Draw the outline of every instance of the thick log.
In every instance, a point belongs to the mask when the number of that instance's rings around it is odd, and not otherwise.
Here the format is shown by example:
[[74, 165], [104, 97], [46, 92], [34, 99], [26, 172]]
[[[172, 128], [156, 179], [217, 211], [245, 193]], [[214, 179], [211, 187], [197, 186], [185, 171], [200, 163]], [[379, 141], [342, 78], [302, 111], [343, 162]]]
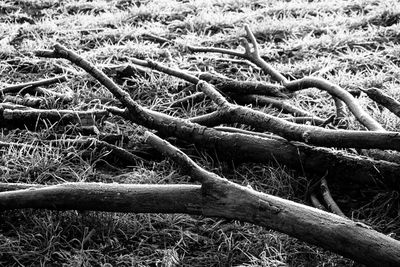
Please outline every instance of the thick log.
[[203, 206], [202, 211], [204, 216], [215, 216], [246, 221], [274, 229], [335, 252], [372, 266], [379, 264], [383, 266], [395, 266], [400, 264], [400, 242], [373, 230], [368, 226], [316, 209], [270, 195], [261, 193], [249, 188], [231, 182], [203, 169], [181, 151], [169, 143], [148, 132], [146, 132], [147, 140], [152, 146], [178, 163], [194, 179], [202, 183]]
[[[201, 214], [196, 209], [201, 202], [200, 185], [135, 185], [115, 184], [93, 183], [65, 183], [60, 185], [44, 186], [33, 185], [32, 188], [19, 190], [9, 191], [12, 185], [0, 185], [0, 189], [7, 192], [0, 192], [0, 210], [32, 208], [39, 209], [72, 210], [85, 210], [119, 212], [150, 213], [178, 213]], [[14, 188], [23, 188], [22, 184], [16, 184]]]
[[[215, 179], [210, 179], [202, 185], [133, 185], [90, 183], [69, 183], [51, 186], [34, 186], [29, 189], [10, 191], [0, 193], [0, 210], [20, 209], [25, 208], [62, 210], [87, 210], [117, 212], [152, 213], [183, 213], [239, 220], [252, 223], [285, 233], [305, 241], [335, 252], [371, 266], [400, 266], [400, 242], [376, 231], [365, 225], [327, 212], [270, 195], [257, 192], [251, 189], [233, 183], [219, 177]], [[0, 185], [0, 190], [13, 188], [11, 183], [6, 186]], [[216, 175], [204, 171], [196, 175], [210, 175], [215, 178]], [[20, 184], [16, 184], [16, 190], [24, 187]]]

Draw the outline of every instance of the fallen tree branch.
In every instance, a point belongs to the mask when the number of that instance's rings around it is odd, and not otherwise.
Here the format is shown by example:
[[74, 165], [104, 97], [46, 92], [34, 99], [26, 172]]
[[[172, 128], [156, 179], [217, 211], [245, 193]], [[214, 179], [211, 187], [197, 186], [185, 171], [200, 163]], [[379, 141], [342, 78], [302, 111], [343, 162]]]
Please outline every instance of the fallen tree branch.
[[380, 90], [374, 88], [366, 89], [362, 89], [360, 88], [361, 91], [367, 94], [369, 98], [381, 105], [389, 110], [398, 117], [400, 117], [400, 102], [391, 97]]
[[[89, 183], [86, 182], [82, 183], [67, 183], [56, 185], [47, 186], [27, 185], [27, 189], [0, 192], [0, 210], [21, 209], [28, 208], [45, 209], [68, 210], [85, 210], [119, 212], [150, 213], [185, 213], [198, 215], [201, 214], [201, 187], [197, 185], [137, 185], [119, 184]], [[0, 188], [6, 190], [10, 190], [10, 185], [7, 186], [1, 185]], [[24, 188], [19, 183], [14, 188]]]
[[291, 104], [284, 100], [270, 97], [255, 95], [234, 95], [233, 98], [236, 101], [241, 104], [246, 103], [244, 104], [253, 103], [263, 106], [271, 106], [280, 110], [286, 113], [292, 114], [297, 117], [314, 117], [316, 122], [322, 124], [325, 120], [316, 116], [311, 113], [306, 111]]
[[147, 141], [155, 148], [178, 163], [194, 179], [202, 183], [202, 215], [207, 216], [214, 216], [250, 222], [279, 231], [324, 248], [338, 253], [369, 265], [382, 264], [380, 265], [394, 266], [400, 263], [400, 242], [373, 230], [363, 224], [300, 204], [263, 193], [257, 192], [250, 188], [238, 185], [205, 170], [199, 166], [186, 155], [175, 147], [147, 131]]
[[346, 217], [334, 200], [330, 192], [327, 181], [326, 181], [325, 177], [323, 177], [320, 182], [320, 187], [322, 196], [329, 210], [335, 214], [342, 217]]
[[27, 126], [28, 128], [37, 126], [38, 122], [45, 121], [49, 121], [52, 123], [63, 123], [61, 124], [72, 123], [86, 126], [89, 125], [93, 125], [95, 121], [103, 119], [109, 115], [109, 112], [106, 110], [92, 110], [84, 111], [64, 110], [60, 110], [52, 109], [48, 110], [28, 108], [29, 109], [0, 109], [0, 126], [9, 128], [22, 127]]
[[200, 92], [198, 92], [193, 94], [177, 100], [168, 105], [170, 106], [168, 107], [178, 107], [186, 105], [190, 104], [189, 103], [193, 105], [193, 104], [198, 103], [204, 100], [205, 98], [205, 97], [204, 93]]
[[197, 84], [199, 80], [207, 81], [217, 86], [219, 90], [229, 93], [244, 94], [255, 94], [271, 96], [283, 98], [288, 98], [289, 91], [285, 90], [285, 87], [277, 85], [259, 82], [237, 81], [221, 75], [215, 75], [208, 73], [196, 73], [190, 74], [178, 69], [174, 69], [164, 65], [152, 60], [148, 60], [132, 59], [132, 63], [141, 66], [153, 69], [172, 76], [183, 79], [194, 84]]
[[216, 52], [240, 57], [248, 60], [254, 63], [261, 68], [275, 80], [281, 84], [285, 89], [292, 92], [309, 88], [317, 88], [328, 92], [328, 93], [346, 103], [349, 109], [357, 119], [361, 123], [369, 130], [378, 131], [384, 131], [384, 128], [367, 113], [360, 106], [352, 95], [341, 87], [330, 82], [329, 81], [313, 77], [305, 77], [301, 79], [290, 81], [287, 79], [270, 65], [261, 58], [258, 48], [258, 44], [253, 34], [248, 26], [246, 24], [245, 28], [247, 35], [253, 46], [253, 51], [246, 39], [242, 39], [242, 45], [245, 49], [244, 53], [226, 49], [207, 47], [198, 47], [188, 46], [188, 49], [194, 52]]
[[57, 76], [59, 77], [55, 77], [41, 80], [32, 82], [22, 83], [20, 84], [7, 86], [0, 89], [0, 94], [12, 93], [16, 93], [23, 89], [24, 89], [41, 86], [45, 86], [56, 83], [61, 83], [67, 81], [67, 77], [65, 76]]
[[326, 211], [326, 209], [318, 199], [315, 193], [311, 193], [310, 195], [310, 199], [313, 206], [318, 209], [325, 211]]
[[[400, 183], [398, 176], [400, 165], [383, 161], [376, 161], [363, 157], [356, 156], [321, 148], [315, 148], [302, 144], [276, 140], [235, 133], [222, 132], [199, 125], [186, 120], [176, 118], [157, 112], [142, 107], [130, 98], [129, 94], [125, 92], [93, 65], [75, 53], [57, 44], [54, 51], [40, 51], [38, 55], [66, 58], [84, 69], [108, 89], [118, 99], [126, 106], [127, 110], [108, 108], [109, 111], [126, 119], [157, 131], [164, 136], [174, 136], [217, 152], [221, 157], [225, 157], [231, 160], [261, 162], [279, 162], [298, 170], [324, 175], [327, 170], [330, 178], [347, 179], [363, 183], [382, 184], [392, 188], [399, 188]], [[384, 142], [388, 147], [392, 143], [400, 143], [400, 137], [398, 133], [361, 132], [380, 140], [384, 136], [394, 137], [390, 142]], [[351, 146], [354, 141], [359, 139], [358, 132], [348, 145]], [[337, 142], [341, 141], [339, 134]]]
[[247, 34], [247, 36], [250, 40], [253, 46], [253, 50], [252, 51], [250, 45], [246, 39], [241, 39], [242, 46], [245, 48], [245, 52], [239, 52], [227, 49], [210, 47], [203, 47], [187, 46], [188, 49], [193, 52], [212, 52], [221, 53], [234, 56], [243, 58], [248, 60], [252, 62], [259, 67], [266, 73], [270, 75], [276, 81], [282, 84], [289, 82], [282, 74], [277, 71], [270, 65], [262, 59], [259, 53], [257, 41], [256, 40], [248, 25], [245, 25], [245, 29]]
[[384, 128], [366, 112], [365, 112], [357, 102], [357, 100], [348, 92], [339, 86], [332, 83], [326, 80], [321, 79], [314, 77], [304, 77], [304, 78], [286, 83], [285, 86], [288, 90], [295, 91], [301, 90], [309, 88], [317, 88], [321, 90], [327, 91], [328, 93], [344, 102], [356, 118], [361, 123], [368, 129], [372, 131], [384, 131]]
[[204, 170], [189, 159], [184, 158], [183, 154], [169, 148], [166, 143], [160, 143], [151, 136], [149, 140], [157, 148], [173, 157], [191, 173], [193, 178], [203, 181], [203, 185], [139, 185], [92, 183], [69, 183], [47, 186], [40, 185], [8, 184], [0, 183], [0, 210], [7, 210], [28, 208], [62, 210], [85, 210], [119, 212], [150, 213], [182, 213], [212, 217], [219, 217], [244, 221], [270, 228], [290, 235], [369, 265], [396, 266], [400, 261], [400, 242], [369, 228], [362, 224], [300, 204], [269, 195], [257, 192], [251, 189], [230, 182]]
[[400, 151], [400, 133], [394, 132], [377, 132], [342, 130], [332, 130], [314, 126], [297, 124], [288, 122], [283, 119], [272, 116], [249, 108], [236, 105], [229, 103], [221, 94], [217, 92], [213, 86], [205, 82], [200, 81], [197, 86], [199, 90], [204, 92], [208, 96], [217, 104], [222, 117], [224, 117], [225, 121], [231, 123], [235, 122], [250, 125], [281, 136], [289, 140], [299, 141], [314, 145], [329, 147], [354, 148], [368, 148], [391, 149]]
[[200, 79], [208, 82], [216, 86], [220, 91], [242, 95], [254, 94], [259, 95], [263, 95], [282, 98], [288, 98], [290, 92], [286, 90], [284, 86], [279, 85], [260, 82], [248, 81], [239, 81], [231, 79], [222, 75], [216, 75], [209, 73], [194, 73]]
[[101, 149], [105, 149], [110, 151], [110, 155], [115, 157], [119, 159], [119, 163], [120, 163], [132, 166], [136, 164], [137, 160], [144, 161], [143, 159], [131, 153], [125, 149], [115, 145], [99, 140], [95, 138], [82, 138], [78, 139], [68, 139], [52, 140], [47, 143], [54, 145], [64, 145], [69, 147], [72, 146], [77, 147], [78, 145], [80, 149], [84, 148], [85, 149], [92, 148]]

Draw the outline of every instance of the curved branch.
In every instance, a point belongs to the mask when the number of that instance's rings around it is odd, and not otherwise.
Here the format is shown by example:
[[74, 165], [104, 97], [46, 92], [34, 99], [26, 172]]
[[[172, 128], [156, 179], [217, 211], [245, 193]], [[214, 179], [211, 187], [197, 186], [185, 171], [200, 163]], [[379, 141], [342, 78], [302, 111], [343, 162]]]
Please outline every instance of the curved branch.
[[400, 102], [388, 95], [379, 90], [374, 88], [369, 88], [371, 89], [360, 89], [360, 90], [368, 95], [368, 97], [389, 110], [398, 117], [400, 117]]
[[358, 120], [368, 129], [372, 131], [385, 131], [385, 129], [377, 122], [366, 112], [362, 109], [353, 96], [348, 92], [339, 86], [332, 83], [328, 81], [314, 77], [306, 77], [301, 79], [289, 82], [286, 84], [286, 88], [292, 91], [296, 91], [304, 89], [314, 87], [326, 91], [333, 96], [338, 98], [344, 102], [345, 102], [349, 109]]
[[353, 148], [368, 148], [391, 149], [400, 151], [400, 133], [394, 132], [378, 132], [342, 130], [333, 130], [312, 126], [292, 123], [284, 120], [249, 108], [231, 104], [208, 83], [201, 81], [198, 84], [198, 88], [211, 98], [219, 107], [221, 115], [225, 118], [226, 122], [235, 122], [250, 125], [279, 135], [289, 140], [298, 141], [320, 146], [330, 147]]
[[4, 87], [0, 89], [0, 94], [12, 93], [16, 93], [21, 90], [24, 89], [36, 87], [41, 86], [45, 86], [56, 83], [61, 83], [67, 81], [67, 76], [63, 75], [65, 76], [62, 76], [54, 77], [37, 81], [24, 83], [19, 84], [15, 85], [11, 85]]
[[331, 194], [329, 189], [328, 184], [325, 178], [324, 177], [321, 179], [320, 186], [321, 192], [325, 202], [327, 205], [328, 209], [332, 211], [333, 213], [342, 217], [346, 217], [334, 200]]

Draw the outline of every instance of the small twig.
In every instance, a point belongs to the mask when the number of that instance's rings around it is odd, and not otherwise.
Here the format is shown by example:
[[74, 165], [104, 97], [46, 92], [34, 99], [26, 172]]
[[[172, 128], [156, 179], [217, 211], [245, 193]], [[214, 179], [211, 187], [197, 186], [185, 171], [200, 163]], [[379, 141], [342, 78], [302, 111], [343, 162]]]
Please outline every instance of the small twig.
[[132, 164], [136, 164], [137, 160], [143, 161], [145, 160], [131, 153], [125, 149], [121, 147], [99, 140], [95, 138], [81, 138], [77, 139], [66, 139], [52, 140], [48, 142], [53, 145], [57, 144], [57, 145], [61, 144], [69, 146], [75, 146], [79, 145], [85, 148], [93, 147], [99, 149], [105, 149], [109, 150], [112, 155], [120, 159], [124, 163], [133, 166]]
[[314, 207], [324, 211], [326, 211], [326, 209], [318, 199], [315, 193], [311, 193], [310, 195], [310, 199], [312, 204]]
[[152, 60], [148, 60], [146, 61], [133, 58], [132, 57], [131, 62], [137, 65], [146, 67], [174, 76], [185, 80], [194, 84], [196, 84], [199, 80], [198, 78], [190, 74], [184, 72], [178, 69], [176, 69], [170, 68], [157, 62]]
[[335, 214], [336, 214], [342, 217], [346, 217], [339, 207], [338, 206], [332, 197], [330, 191], [328, 187], [327, 181], [324, 176], [321, 180], [320, 189], [325, 202], [327, 205], [329, 210]]
[[198, 103], [204, 100], [206, 96], [201, 92], [197, 92], [193, 94], [177, 100], [168, 105], [170, 106], [168, 107], [179, 107], [189, 103], [193, 105], [193, 104]]
[[145, 135], [145, 141], [155, 148], [160, 152], [165, 155], [171, 158], [181, 166], [185, 169], [185, 171], [189, 173], [192, 178], [201, 183], [206, 183], [222, 181], [226, 181], [226, 179], [223, 179], [215, 174], [206, 170], [202, 168], [198, 165], [191, 159], [185, 154], [174, 146], [150, 132], [146, 130]]
[[72, 90], [67, 90], [67, 92], [61, 93], [56, 92], [54, 91], [39, 87], [35, 87], [35, 88], [22, 89], [24, 90], [20, 91], [20, 94], [32, 93], [38, 95], [49, 97], [52, 97], [59, 100], [63, 102], [70, 102], [73, 100], [74, 94]]
[[314, 117], [316, 122], [317, 121], [321, 123], [325, 120], [318, 117], [309, 112], [302, 109], [293, 105], [287, 101], [280, 99], [265, 96], [253, 95], [233, 95], [233, 99], [240, 103], [246, 103], [244, 104], [253, 103], [262, 106], [271, 106], [285, 113], [289, 113], [296, 117]]
[[340, 122], [341, 121], [342, 121], [347, 117], [346, 106], [343, 101], [342, 101], [336, 97], [333, 97], [334, 103], [335, 103], [336, 111], [336, 117], [335, 119]]
[[22, 83], [20, 84], [7, 86], [0, 89], [0, 94], [12, 93], [16, 93], [23, 89], [24, 89], [41, 86], [45, 86], [56, 83], [61, 83], [67, 81], [67, 77], [65, 76], [58, 76], [60, 77], [55, 77], [41, 80], [32, 82]]
[[100, 120], [108, 116], [109, 112], [106, 110], [92, 110], [84, 111], [64, 110], [60, 110], [54, 109], [46, 110], [29, 108], [27, 109], [8, 109], [0, 110], [0, 117], [1, 119], [0, 124], [5, 124], [13, 126], [26, 125], [36, 125], [38, 121], [48, 120], [52, 122], [67, 123], [76, 123], [82, 125], [93, 125], [96, 120]]
[[171, 41], [163, 37], [159, 36], [149, 33], [145, 33], [142, 35], [143, 39], [154, 41], [160, 43], [160, 44], [171, 43]]
[[263, 95], [282, 98], [289, 98], [290, 92], [287, 91], [284, 86], [280, 85], [261, 82], [245, 81], [240, 81], [234, 80], [219, 74], [218, 75], [209, 73], [200, 73], [194, 74], [200, 79], [208, 82], [216, 86], [220, 90], [224, 92], [237, 94], [240, 95], [248, 95], [250, 94]]
[[38, 108], [38, 107], [46, 102], [46, 99], [42, 98], [43, 97], [27, 96], [24, 97], [17, 95], [18, 96], [8, 95], [6, 96], [5, 96], [3, 101], [6, 102], [13, 103], [19, 105], [26, 106], [24, 107]]
[[209, 127], [213, 127], [227, 122], [220, 112], [216, 111], [213, 112], [207, 114], [201, 115], [194, 117], [188, 119], [190, 122], [199, 124], [205, 126]]
[[275, 135], [257, 132], [250, 131], [236, 128], [232, 127], [222, 126], [216, 126], [218, 127], [214, 127], [214, 129], [221, 131], [233, 133], [238, 133], [261, 137], [270, 139], [281, 140], [285, 140], [285, 139], [279, 136]]
[[398, 117], [400, 117], [400, 102], [388, 95], [383, 92], [382, 91], [375, 88], [366, 89], [362, 89], [360, 88], [361, 91], [367, 94], [369, 98], [381, 105], [389, 110]]
[[325, 120], [318, 117], [313, 116], [307, 117], [308, 116], [295, 117], [283, 118], [287, 121], [292, 122], [299, 124], [307, 124], [321, 127], [325, 127], [334, 120], [331, 119], [335, 117], [333, 114], [332, 116]]
[[248, 37], [253, 47], [253, 51], [250, 46], [247, 40], [243, 38], [240, 40], [242, 45], [245, 49], [244, 53], [227, 49], [218, 48], [210, 47], [203, 47], [187, 46], [188, 49], [193, 52], [213, 52], [225, 54], [234, 56], [246, 59], [250, 61], [262, 69], [266, 73], [270, 75], [276, 81], [284, 85], [289, 81], [281, 74], [277, 71], [270, 65], [262, 59], [259, 53], [258, 44], [255, 37], [251, 31], [248, 25], [245, 25], [245, 29]]

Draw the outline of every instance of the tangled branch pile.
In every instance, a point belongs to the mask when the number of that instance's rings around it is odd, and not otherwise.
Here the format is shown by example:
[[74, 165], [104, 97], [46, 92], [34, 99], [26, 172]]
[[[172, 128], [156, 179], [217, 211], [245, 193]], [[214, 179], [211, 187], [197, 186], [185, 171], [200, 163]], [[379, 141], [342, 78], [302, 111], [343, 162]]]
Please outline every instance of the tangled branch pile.
[[[186, 72], [149, 60], [132, 59], [134, 66], [122, 66], [126, 75], [148, 75], [150, 70], [174, 76], [193, 84], [197, 92], [184, 99], [174, 102], [171, 106], [194, 103], [205, 98], [212, 99], [214, 112], [190, 118], [177, 118], [143, 107], [93, 64], [59, 44], [54, 45], [54, 49], [36, 51], [35, 55], [39, 57], [66, 59], [83, 69], [109, 90], [123, 104], [123, 109], [108, 105], [101, 105], [99, 109], [86, 111], [36, 109], [45, 98], [38, 98], [37, 94], [50, 95], [62, 101], [74, 101], [70, 93], [61, 96], [36, 87], [50, 81], [42, 81], [2, 89], [2, 94], [18, 104], [2, 104], [1, 113], [2, 127], [34, 127], [51, 122], [80, 124], [80, 130], [100, 134], [92, 122], [110, 116], [118, 116], [155, 132], [146, 132], [145, 138], [150, 145], [160, 152], [176, 161], [199, 185], [128, 185], [84, 183], [67, 183], [49, 186], [26, 184], [1, 184], [0, 203], [1, 210], [26, 208], [96, 210], [100, 211], [135, 212], [185, 213], [241, 220], [274, 229], [364, 263], [374, 265], [397, 266], [400, 262], [400, 242], [376, 231], [363, 224], [346, 218], [329, 193], [328, 181], [355, 182], [364, 186], [377, 185], [392, 190], [398, 190], [400, 185], [398, 177], [400, 166], [398, 155], [400, 148], [400, 136], [398, 132], [387, 131], [362, 108], [352, 94], [340, 87], [323, 79], [312, 77], [290, 80], [269, 65], [259, 54], [257, 40], [246, 25], [247, 39], [240, 40], [245, 52], [209, 47], [185, 46], [191, 53], [204, 52], [221, 53], [241, 58], [271, 77], [276, 83], [237, 81], [216, 73]], [[256, 191], [251, 188], [240, 186], [202, 168], [181, 151], [160, 137], [171, 137], [216, 152], [219, 157], [235, 161], [266, 162], [274, 161], [305, 173], [309, 177], [320, 177], [312, 181], [322, 190], [309, 192], [311, 200], [317, 209]], [[334, 99], [336, 114], [326, 119], [318, 117], [309, 112], [289, 104], [286, 99], [294, 96], [296, 91], [314, 88], [328, 92]], [[108, 142], [88, 138], [78, 144], [87, 147], [91, 146], [104, 147], [125, 161], [135, 161], [139, 157], [122, 148]], [[364, 90], [372, 99], [398, 116], [400, 105], [396, 100], [376, 90]], [[271, 115], [251, 108], [260, 104], [274, 106], [293, 116], [284, 118]], [[347, 108], [366, 130], [347, 130]], [[23, 89], [25, 93], [36, 90], [34, 99], [30, 96], [23, 98], [9, 95]], [[251, 126], [252, 131], [220, 125], [244, 125]], [[64, 82], [66, 77], [59, 77], [49, 82]], [[167, 43], [171, 41], [149, 36], [153, 39]], [[54, 145], [61, 141], [53, 140]]]

